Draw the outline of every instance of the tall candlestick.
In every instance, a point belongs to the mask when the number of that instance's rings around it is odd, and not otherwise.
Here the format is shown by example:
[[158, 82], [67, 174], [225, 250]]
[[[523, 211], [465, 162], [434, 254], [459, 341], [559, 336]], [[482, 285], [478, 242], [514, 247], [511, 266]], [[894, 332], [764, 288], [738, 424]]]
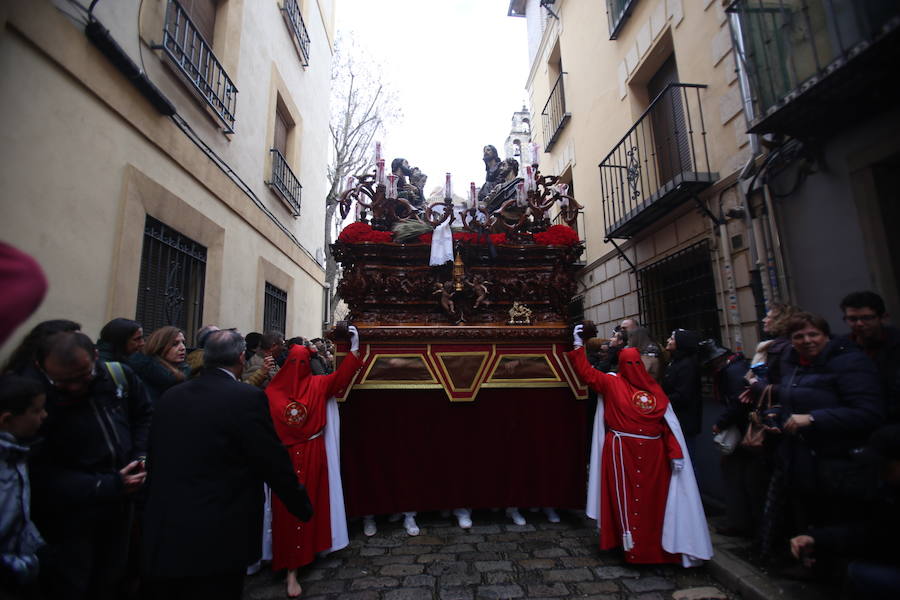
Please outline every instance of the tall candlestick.
[[384, 159], [378, 159], [376, 162], [376, 166], [377, 170], [376, 175], [376, 185], [385, 185], [385, 163]]
[[470, 207], [474, 208], [477, 202], [478, 194], [475, 182], [470, 182]]
[[376, 163], [380, 160], [382, 160], [382, 145], [380, 141], [376, 141], [375, 144], [375, 157]]
[[531, 156], [532, 156], [531, 144], [529, 143], [524, 145], [526, 146], [521, 150], [522, 154], [522, 166], [528, 164], [532, 164], [532, 160]]
[[525, 170], [525, 182], [527, 191], [532, 191], [536, 189], [534, 177], [534, 167], [531, 165], [526, 165]]
[[452, 192], [451, 173], [447, 172], [445, 182], [444, 195], [445, 199], [452, 199]]
[[516, 186], [516, 203], [518, 207], [522, 207], [526, 206], [526, 193], [525, 188], [526, 186], [524, 182], [519, 182]]
[[397, 199], [397, 182], [398, 176], [393, 174], [387, 175], [388, 183], [387, 187], [386, 196], [389, 199]]
[[540, 152], [538, 143], [532, 142], [529, 145], [531, 150], [530, 153], [531, 164], [536, 166], [539, 162], [539, 156]]

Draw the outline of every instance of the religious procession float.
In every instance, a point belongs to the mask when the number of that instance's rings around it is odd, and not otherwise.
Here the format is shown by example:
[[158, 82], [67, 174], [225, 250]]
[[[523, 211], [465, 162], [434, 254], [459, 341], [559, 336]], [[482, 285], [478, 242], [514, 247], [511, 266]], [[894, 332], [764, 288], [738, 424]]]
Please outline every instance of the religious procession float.
[[[342, 460], [349, 515], [380, 514], [402, 511], [516, 506], [583, 507], [591, 409], [586, 405], [587, 392], [563, 354], [571, 348], [571, 324], [566, 311], [577, 288], [577, 276], [584, 247], [573, 227], [581, 207], [555, 176], [543, 176], [534, 163], [520, 168], [515, 159], [500, 160], [493, 146], [485, 146], [486, 183], [479, 189], [471, 183], [467, 206], [454, 206], [450, 174], [446, 178], [443, 201], [424, 201], [424, 176], [402, 159], [394, 159], [388, 172], [378, 146], [375, 171], [349, 178], [340, 199], [341, 216], [350, 221], [330, 250], [343, 269], [338, 292], [349, 308], [349, 321], [359, 329], [364, 365], [341, 398]], [[339, 356], [348, 349], [339, 342]], [[531, 146], [525, 154], [538, 156]]]

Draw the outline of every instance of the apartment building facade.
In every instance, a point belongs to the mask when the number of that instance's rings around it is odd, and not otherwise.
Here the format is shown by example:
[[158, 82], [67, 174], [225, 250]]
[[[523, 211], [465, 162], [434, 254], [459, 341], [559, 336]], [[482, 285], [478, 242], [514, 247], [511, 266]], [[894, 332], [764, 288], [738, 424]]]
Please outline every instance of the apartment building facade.
[[825, 316], [837, 332], [846, 331], [837, 305], [850, 290], [871, 289], [883, 294], [891, 311], [897, 312], [900, 254], [892, 232], [900, 222], [897, 212], [898, 77], [890, 71], [900, 57], [900, 13], [895, 2], [834, 0], [611, 0], [584, 2], [569, 0], [511, 0], [508, 15], [526, 18], [531, 69], [527, 83], [534, 126], [532, 137], [542, 148], [541, 171], [564, 176], [583, 205], [587, 251], [581, 313], [608, 329], [626, 317], [636, 317], [663, 340], [674, 327], [692, 328], [749, 354], [759, 338], [758, 321], [771, 301], [788, 301]]
[[[279, 329], [290, 335], [315, 335], [322, 329], [324, 292], [324, 200], [327, 190], [329, 98], [334, 35], [334, 0], [153, 0], [91, 3], [60, 0], [12, 0], [0, 6], [0, 45], [3, 155], [0, 171], [4, 192], [0, 238], [37, 258], [50, 280], [49, 294], [35, 315], [16, 334], [20, 337], [39, 320], [64, 317], [79, 321], [93, 338], [111, 317], [137, 318], [148, 332], [167, 324], [184, 328], [190, 345], [195, 329], [209, 322], [247, 332]], [[2, 351], [7, 354], [17, 341], [14, 337]]]
[[738, 350], [751, 349], [758, 339], [757, 320], [766, 303], [758, 281], [754, 294], [752, 272], [766, 266], [766, 253], [751, 253], [751, 242], [759, 241], [762, 217], [746, 211], [747, 200], [738, 183], [741, 172], [754, 159], [741, 95], [741, 81], [734, 57], [728, 19], [721, 0], [644, 0], [596, 2], [513, 0], [508, 13], [527, 18], [531, 69], [527, 85], [534, 120], [533, 139], [541, 145], [540, 170], [562, 176], [585, 209], [583, 238], [587, 241], [587, 263], [583, 271], [582, 317], [595, 321], [605, 333], [625, 318], [638, 318], [662, 342], [675, 327], [695, 329]]

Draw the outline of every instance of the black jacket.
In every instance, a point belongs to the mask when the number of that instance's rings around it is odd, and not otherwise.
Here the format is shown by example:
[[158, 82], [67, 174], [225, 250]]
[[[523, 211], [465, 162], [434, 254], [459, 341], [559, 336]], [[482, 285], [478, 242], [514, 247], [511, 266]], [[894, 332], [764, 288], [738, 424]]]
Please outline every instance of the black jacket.
[[714, 387], [719, 399], [726, 407], [716, 423], [719, 429], [723, 430], [733, 425], [737, 426], [743, 433], [746, 429], [748, 424], [748, 417], [751, 405], [740, 403], [740, 395], [747, 388], [747, 383], [744, 377], [749, 368], [749, 362], [741, 353], [730, 356], [725, 366], [714, 374]]
[[[881, 381], [885, 399], [885, 410], [888, 423], [900, 423], [900, 329], [889, 326], [884, 326], [885, 339], [871, 352], [865, 351], [874, 360]], [[849, 337], [840, 338], [842, 343], [849, 341]]]
[[838, 338], [830, 341], [809, 366], [801, 365], [797, 351], [792, 349], [782, 356], [780, 381], [777, 387], [775, 396], [782, 407], [782, 420], [793, 414], [812, 414], [815, 423], [801, 431], [799, 439], [819, 456], [844, 457], [852, 449], [863, 445], [871, 432], [884, 421], [884, 413], [882, 393], [875, 365], [858, 347]]
[[61, 394], [42, 377], [47, 396], [46, 407], [48, 415], [38, 432], [42, 440], [31, 458], [31, 474], [35, 523], [49, 540], [79, 524], [86, 527], [108, 507], [125, 501], [119, 470], [135, 459], [146, 455], [152, 409], [140, 380], [126, 364], [122, 366], [128, 386], [117, 386], [102, 361], [98, 361], [88, 395], [82, 399], [72, 400]]
[[699, 361], [696, 355], [697, 347], [700, 340], [699, 336], [693, 332], [684, 330], [679, 330], [675, 332], [676, 348], [671, 361], [666, 368], [662, 382], [663, 389], [666, 394], [679, 421], [685, 436], [691, 436], [699, 434], [702, 428], [702, 406], [700, 368]]
[[298, 482], [287, 452], [274, 431], [265, 393], [257, 388], [233, 380], [229, 374], [217, 368], [206, 368], [196, 378], [167, 390], [156, 403], [148, 457], [149, 491], [145, 514], [142, 565], [145, 572], [152, 577], [206, 576], [240, 572], [260, 558], [263, 512], [263, 482], [267, 483], [292, 514], [305, 521], [312, 516], [312, 508], [304, 487]]

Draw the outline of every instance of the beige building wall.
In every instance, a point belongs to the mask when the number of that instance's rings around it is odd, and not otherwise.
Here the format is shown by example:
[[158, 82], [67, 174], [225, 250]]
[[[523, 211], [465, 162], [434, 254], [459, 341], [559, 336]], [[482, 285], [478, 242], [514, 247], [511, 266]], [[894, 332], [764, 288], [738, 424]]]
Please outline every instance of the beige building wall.
[[[730, 185], [751, 155], [727, 19], [722, 0], [636, 0], [615, 41], [610, 39], [606, 3], [559, 0], [551, 6], [560, 19], [528, 17], [529, 26], [537, 22], [544, 28], [540, 37], [530, 33], [532, 63], [527, 83], [536, 141], [546, 148], [542, 114], [560, 68], [564, 74], [565, 106], [571, 116], [549, 153], [540, 154], [541, 172], [572, 176], [576, 199], [585, 206], [584, 215], [587, 265], [583, 274], [585, 317], [609, 329], [623, 318], [639, 314], [637, 279], [630, 265], [606, 239], [599, 163], [610, 153], [650, 104], [646, 83], [673, 52], [680, 82], [707, 85], [700, 93], [711, 173], [718, 173], [719, 180], [699, 197], [703, 203], [718, 215], [720, 195], [724, 210], [741, 206], [744, 198]], [[627, 240], [615, 240], [637, 270], [704, 239], [709, 240], [716, 279], [722, 339], [733, 346], [746, 348], [756, 342], [754, 302], [749, 286], [748, 232], [740, 219], [728, 222], [729, 236], [742, 235], [743, 247], [723, 249], [717, 226], [700, 214], [694, 201], [687, 201]], [[734, 287], [729, 287], [725, 273], [726, 254], [733, 264]], [[523, 4], [528, 12], [543, 11], [538, 2], [513, 0], [513, 4]]]
[[[66, 2], [13, 0], [0, 9], [0, 102], [5, 107], [0, 122], [3, 157], [0, 166], [3, 193], [0, 238], [33, 255], [46, 271], [51, 286], [43, 305], [0, 350], [4, 358], [34, 323], [50, 318], [68, 318], [81, 322], [85, 332], [95, 338], [104, 323], [115, 316], [135, 317], [145, 218], [148, 214], [208, 248], [202, 320], [247, 332], [263, 328], [263, 289], [267, 281], [288, 292], [286, 334], [310, 336], [321, 332], [324, 272], [315, 255], [324, 246], [324, 198], [326, 189], [328, 103], [333, 32], [333, 0], [305, 1], [303, 11], [311, 42], [310, 66], [302, 67], [275, 0], [230, 0], [220, 3], [213, 47], [238, 89], [235, 132], [227, 136], [150, 45], [159, 42], [161, 29], [150, 26], [165, 11], [165, 0], [146, 0], [142, 3], [99, 3], [95, 14], [115, 39], [172, 103], [197, 138], [192, 141], [173, 121], [155, 110], [87, 39]], [[303, 185], [300, 217], [294, 218], [269, 186], [274, 113], [278, 93], [296, 125], [288, 137], [288, 163]], [[261, 207], [200, 148], [206, 144], [251, 189]]]

